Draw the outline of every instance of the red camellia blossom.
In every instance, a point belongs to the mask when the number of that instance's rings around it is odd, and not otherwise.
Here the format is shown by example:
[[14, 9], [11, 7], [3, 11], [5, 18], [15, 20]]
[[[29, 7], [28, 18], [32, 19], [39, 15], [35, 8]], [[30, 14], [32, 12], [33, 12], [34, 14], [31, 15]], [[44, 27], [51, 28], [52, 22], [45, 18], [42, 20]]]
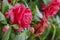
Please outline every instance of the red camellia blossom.
[[32, 14], [30, 8], [26, 7], [24, 6], [26, 5], [20, 4], [15, 4], [13, 8], [9, 9], [8, 12], [10, 19], [11, 23], [14, 24], [18, 24], [19, 26], [20, 27], [25, 28], [29, 26], [31, 22], [32, 16]]
[[56, 3], [54, 4], [60, 5], [60, 0], [50, 0], [51, 3]]
[[42, 18], [41, 20], [40, 18], [41, 22], [38, 22], [35, 29], [35, 36], [37, 36], [43, 33], [45, 28], [49, 27], [48, 26], [48, 24], [47, 20], [46, 20]]
[[[42, 4], [41, 9], [42, 7], [43, 11], [44, 12], [42, 12], [45, 17], [48, 18], [49, 16], [53, 16], [54, 15], [58, 12], [60, 4], [59, 0], [50, 0], [50, 2], [46, 8], [45, 4]], [[44, 8], [45, 9], [43, 9], [43, 8]]]

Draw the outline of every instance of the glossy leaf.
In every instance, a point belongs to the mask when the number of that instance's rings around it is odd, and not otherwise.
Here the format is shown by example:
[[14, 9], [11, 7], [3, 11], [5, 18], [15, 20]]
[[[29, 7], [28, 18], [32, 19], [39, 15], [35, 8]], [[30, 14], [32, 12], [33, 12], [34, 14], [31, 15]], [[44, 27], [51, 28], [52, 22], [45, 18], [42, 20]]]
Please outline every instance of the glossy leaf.
[[3, 36], [2, 40], [9, 40], [9, 37], [11, 32], [11, 28], [9, 28], [5, 33]]
[[13, 40], [26, 40], [27, 39], [26, 36], [28, 36], [24, 33], [19, 34], [21, 35], [16, 35], [15, 39]]
[[45, 30], [43, 34], [39, 36], [40, 40], [45, 40], [48, 36], [50, 32], [51, 28], [51, 26], [49, 26], [48, 29]]
[[0, 22], [4, 24], [7, 24], [7, 22], [4, 15], [0, 12]]
[[3, 0], [2, 5], [2, 13], [6, 13], [4, 12], [8, 11], [9, 8], [12, 8], [12, 5], [8, 3], [8, 0]]
[[47, 5], [49, 4], [50, 0], [43, 0], [44, 4]]
[[36, 7], [36, 12], [34, 18], [39, 21], [39, 18], [43, 18], [43, 16], [41, 12], [39, 10], [37, 6]]

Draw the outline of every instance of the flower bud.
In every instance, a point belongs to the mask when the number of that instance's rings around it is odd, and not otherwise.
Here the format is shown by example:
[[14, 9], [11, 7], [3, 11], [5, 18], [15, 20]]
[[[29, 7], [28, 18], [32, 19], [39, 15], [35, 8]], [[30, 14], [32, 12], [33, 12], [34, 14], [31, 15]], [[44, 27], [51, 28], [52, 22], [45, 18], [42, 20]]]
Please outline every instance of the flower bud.
[[30, 33], [34, 34], [32, 33], [34, 33], [34, 28], [32, 26], [30, 29]]
[[5, 14], [4, 12], [4, 15], [7, 19], [9, 16], [8, 12], [7, 11]]
[[9, 25], [5, 25], [7, 26], [4, 26], [2, 30], [4, 33], [9, 29]]
[[43, 11], [46, 7], [46, 5], [45, 4], [41, 4], [41, 7]]

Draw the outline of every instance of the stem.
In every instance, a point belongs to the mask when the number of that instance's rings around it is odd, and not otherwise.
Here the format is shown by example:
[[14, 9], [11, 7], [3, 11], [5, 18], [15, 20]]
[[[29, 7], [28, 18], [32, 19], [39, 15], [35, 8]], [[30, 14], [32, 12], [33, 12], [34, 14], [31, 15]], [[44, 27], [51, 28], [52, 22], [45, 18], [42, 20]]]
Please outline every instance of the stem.
[[54, 29], [53, 35], [51, 40], [55, 40], [54, 39], [56, 33], [56, 30], [55, 25], [52, 24], [52, 25]]

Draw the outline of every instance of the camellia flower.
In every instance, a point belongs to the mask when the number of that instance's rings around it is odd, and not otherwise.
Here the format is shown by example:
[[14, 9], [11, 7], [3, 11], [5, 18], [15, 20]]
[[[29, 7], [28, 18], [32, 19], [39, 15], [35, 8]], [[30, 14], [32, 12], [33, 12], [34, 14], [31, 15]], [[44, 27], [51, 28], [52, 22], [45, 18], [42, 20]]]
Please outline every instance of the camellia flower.
[[60, 0], [50, 0], [50, 2], [56, 4], [60, 6]]
[[37, 36], [43, 33], [45, 28], [49, 27], [48, 26], [47, 20], [43, 19], [39, 19], [42, 21], [40, 22], [38, 22], [35, 29], [35, 36]]
[[20, 27], [25, 28], [29, 26], [31, 22], [32, 16], [32, 14], [30, 8], [26, 7], [24, 6], [26, 5], [20, 4], [15, 4], [13, 8], [9, 9], [8, 12], [10, 19], [11, 23], [14, 24], [18, 24], [19, 26]]
[[[46, 8], [45, 4], [42, 4], [41, 7], [43, 11], [44, 12], [42, 12], [45, 17], [48, 18], [49, 16], [53, 16], [58, 12], [60, 4], [59, 0], [50, 0], [50, 2]], [[43, 10], [43, 8], [44, 8], [44, 9]]]

